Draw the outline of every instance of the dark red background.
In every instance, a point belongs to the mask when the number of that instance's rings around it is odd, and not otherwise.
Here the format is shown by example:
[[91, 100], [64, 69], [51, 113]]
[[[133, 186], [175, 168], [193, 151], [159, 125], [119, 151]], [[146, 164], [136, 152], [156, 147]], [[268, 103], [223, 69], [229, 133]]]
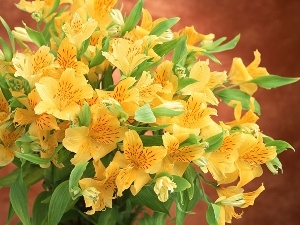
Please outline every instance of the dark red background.
[[[180, 17], [181, 19], [176, 28], [177, 29], [192, 25], [200, 32], [205, 34], [214, 33], [217, 38], [226, 36], [229, 40], [240, 33], [241, 39], [238, 45], [234, 50], [216, 55], [222, 61], [222, 68], [211, 63], [212, 67], [228, 71], [233, 57], [241, 57], [247, 66], [253, 59], [253, 51], [258, 49], [262, 55], [262, 66], [266, 67], [270, 73], [290, 77], [299, 77], [300, 34], [300, 0], [283, 1], [269, 0], [259, 1], [237, 0], [224, 1], [212, 0], [146, 0], [145, 7], [150, 11], [154, 18], [163, 17]], [[244, 214], [242, 220], [234, 220], [232, 224], [241, 225], [264, 225], [268, 224], [277, 225], [299, 225], [300, 202], [299, 189], [300, 183], [299, 174], [300, 166], [298, 162], [300, 146], [300, 141], [298, 128], [300, 120], [300, 108], [299, 103], [300, 83], [269, 91], [261, 90], [255, 96], [262, 106], [262, 116], [258, 122], [263, 132], [277, 139], [286, 140], [294, 146], [297, 152], [287, 151], [279, 156], [284, 167], [284, 174], [275, 176], [266, 170], [263, 176], [257, 179], [254, 183], [249, 185], [249, 189], [254, 189], [263, 182], [266, 189], [256, 201], [254, 207], [250, 207], [244, 210]], [[34, 24], [30, 17], [19, 11], [12, 4], [18, 2], [17, 0], [1, 2], [0, 15], [9, 23], [11, 27], [20, 26], [23, 19], [28, 25]], [[199, 204], [194, 211], [198, 214], [188, 216], [186, 224], [206, 224], [204, 215], [206, 208], [204, 204]], [[4, 224], [8, 207], [8, 190], [4, 187], [0, 192], [0, 225]], [[125, 12], [132, 8], [136, 0], [123, 0]], [[230, 118], [232, 112], [228, 109], [218, 113], [224, 118]], [[30, 196], [35, 196], [39, 185], [31, 189]], [[5, 36], [5, 32], [1, 26], [0, 36]], [[9, 168], [0, 170], [1, 177]], [[30, 197], [30, 205], [34, 199]]]

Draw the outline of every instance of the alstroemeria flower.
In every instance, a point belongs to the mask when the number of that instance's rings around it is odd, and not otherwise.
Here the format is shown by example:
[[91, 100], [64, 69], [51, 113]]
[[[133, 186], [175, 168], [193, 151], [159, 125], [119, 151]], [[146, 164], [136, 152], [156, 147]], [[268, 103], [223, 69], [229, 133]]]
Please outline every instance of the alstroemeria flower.
[[89, 18], [85, 23], [78, 13], [74, 13], [71, 23], [66, 22], [62, 27], [63, 30], [66, 35], [71, 43], [75, 45], [79, 50], [83, 42], [89, 38], [95, 30], [97, 28], [98, 24], [96, 20], [92, 18]]
[[0, 132], [0, 139], [2, 143], [1, 145], [0, 143], [0, 166], [5, 166], [14, 160], [14, 152], [19, 150], [17, 146], [15, 145], [15, 141], [24, 134], [24, 129], [22, 128], [13, 129], [11, 128], [1, 127]]
[[120, 123], [116, 117], [111, 115], [105, 107], [101, 105], [93, 105], [91, 107], [92, 119], [89, 127], [84, 126], [78, 127], [71, 127], [66, 130], [65, 135], [63, 142], [64, 147], [70, 151], [74, 152], [75, 154], [74, 158], [70, 160], [75, 165], [93, 158], [94, 160], [98, 160], [103, 157], [116, 148], [117, 142], [122, 141], [124, 136], [124, 134], [127, 129], [126, 127], [120, 126]]
[[6, 99], [3, 94], [2, 90], [0, 88], [0, 125], [6, 121], [10, 118], [10, 109], [8, 101]]
[[115, 197], [114, 193], [117, 187], [115, 181], [116, 178], [119, 172], [119, 166], [112, 161], [106, 169], [99, 159], [98, 161], [93, 161], [93, 166], [94, 164], [96, 174], [94, 178], [84, 178], [79, 181], [79, 184], [82, 190], [82, 194], [84, 197], [86, 207], [93, 207], [85, 213], [91, 215], [95, 213], [95, 211], [100, 211], [105, 210], [105, 206], [106, 207], [112, 208], [112, 201]]
[[102, 53], [107, 59], [110, 63], [120, 69], [125, 76], [130, 76], [131, 74], [137, 67], [139, 65], [143, 62], [149, 58], [147, 55], [142, 52], [142, 46], [141, 46], [143, 42], [142, 40], [137, 40], [133, 42], [122, 38], [118, 38], [111, 41], [112, 51], [113, 52], [104, 52]]
[[81, 61], [77, 61], [77, 51], [76, 46], [71, 43], [70, 42], [68, 38], [65, 38], [61, 43], [58, 49], [57, 54], [57, 61], [61, 70], [58, 70], [59, 74], [67, 68], [73, 68], [75, 71], [77, 75], [83, 75], [88, 74], [89, 70], [88, 66]]
[[135, 78], [131, 77], [127, 77], [119, 82], [116, 86], [113, 91], [107, 91], [95, 89], [98, 95], [100, 101], [105, 100], [107, 100], [111, 98], [115, 99], [121, 106], [124, 111], [130, 116], [133, 116], [135, 112], [139, 107], [138, 102], [139, 104], [139, 92], [138, 88], [134, 87], [135, 82], [136, 82]]
[[[161, 146], [143, 147], [142, 141], [137, 132], [133, 130], [129, 130], [125, 135], [123, 146], [124, 154], [117, 152], [113, 160], [116, 163], [122, 168], [116, 179], [116, 183], [118, 188], [117, 196], [122, 196], [123, 191], [127, 189], [131, 186], [130, 189], [132, 194], [135, 195], [140, 191], [143, 186], [151, 181], [151, 178], [148, 172], [151, 169], [163, 159], [166, 154], [165, 148]], [[132, 182], [133, 184], [131, 187]]]
[[236, 213], [234, 207], [245, 208], [249, 206], [254, 204], [254, 200], [259, 196], [261, 192], [265, 190], [264, 186], [262, 184], [258, 189], [252, 192], [245, 192], [244, 194], [244, 189], [239, 187], [232, 186], [225, 188], [221, 187], [217, 189], [217, 192], [219, 196], [215, 203], [221, 206], [220, 210], [220, 214], [218, 220], [218, 225], [225, 225], [225, 223], [230, 223], [232, 222], [232, 218], [240, 219], [242, 217], [242, 213], [240, 214]]
[[82, 76], [76, 76], [75, 70], [67, 68], [62, 74], [59, 80], [49, 77], [44, 77], [36, 84], [36, 88], [38, 93], [42, 100], [37, 104], [34, 110], [36, 114], [41, 114], [45, 112], [54, 116], [59, 119], [66, 120], [70, 120], [74, 119], [75, 115], [79, 113], [80, 109], [80, 105], [78, 105], [78, 102], [86, 98], [92, 98], [93, 94], [93, 88], [88, 84], [86, 79]]
[[181, 143], [189, 137], [189, 134], [185, 133], [177, 134], [172, 135], [167, 132], [162, 136], [163, 144], [167, 151], [167, 155], [163, 159], [159, 167], [159, 172], [166, 172], [170, 174], [175, 175], [182, 176], [184, 172], [190, 163], [191, 162], [199, 158], [203, 155], [204, 151], [204, 146], [200, 144], [196, 144], [180, 147], [180, 143]]
[[240, 179], [237, 186], [244, 186], [255, 178], [261, 176], [263, 172], [261, 165], [269, 161], [274, 159], [277, 155], [275, 146], [266, 146], [263, 141], [262, 135], [260, 132], [257, 138], [252, 135], [248, 134], [243, 134], [243, 143], [240, 147], [238, 151], [239, 151], [239, 157], [236, 163], [237, 168]]
[[40, 78], [44, 76], [49, 75], [49, 70], [51, 70], [53, 61], [54, 61], [54, 55], [50, 53], [50, 48], [47, 46], [41, 46], [34, 54], [16, 53], [16, 54], [12, 60], [12, 62], [16, 70], [15, 74], [13, 74], [17, 77], [20, 76], [27, 80], [28, 81], [31, 88], [33, 88], [36, 82], [38, 82]]
[[260, 54], [257, 49], [254, 53], [255, 58], [254, 59], [252, 63], [246, 67], [243, 63], [241, 58], [234, 58], [232, 64], [230, 71], [228, 75], [229, 78], [232, 84], [236, 84], [239, 85], [241, 90], [252, 96], [255, 91], [256, 93], [257, 87], [258, 86], [254, 83], [242, 83], [248, 81], [260, 76], [269, 74], [266, 69], [267, 68], [261, 67], [259, 67], [261, 60]]

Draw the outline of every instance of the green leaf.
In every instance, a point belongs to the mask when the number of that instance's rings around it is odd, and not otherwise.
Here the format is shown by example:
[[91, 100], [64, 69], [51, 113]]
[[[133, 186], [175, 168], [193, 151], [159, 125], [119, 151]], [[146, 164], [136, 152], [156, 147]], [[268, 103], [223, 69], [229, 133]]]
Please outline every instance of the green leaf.
[[[240, 38], [240, 34], [239, 34], [230, 41], [225, 44], [217, 46], [210, 50], [207, 50], [208, 53], [222, 52], [224, 51], [234, 49], [237, 44]], [[205, 49], [205, 46], [204, 47]]]
[[19, 168], [16, 169], [5, 176], [0, 178], [0, 187], [7, 186], [11, 186], [17, 178], [20, 173], [21, 169]]
[[160, 56], [166, 55], [167, 54], [176, 48], [178, 44], [182, 42], [182, 40], [186, 38], [185, 36], [180, 36], [180, 37], [167, 42], [161, 43], [163, 44], [159, 44], [155, 46], [154, 46], [153, 50]]
[[180, 78], [178, 81], [178, 86], [177, 90], [180, 90], [191, 84], [198, 82], [199, 81], [193, 78], [186, 77], [184, 78]]
[[178, 44], [175, 48], [174, 51], [172, 58], [172, 61], [174, 65], [184, 66], [185, 64], [186, 59], [187, 55], [187, 48], [186, 43], [187, 37], [186, 35], [182, 36], [184, 37]]
[[132, 130], [139, 131], [156, 131], [161, 130], [167, 127], [168, 126], [170, 125], [168, 124], [164, 124], [166, 125], [154, 126], [147, 126], [141, 127], [143, 126], [139, 127], [139, 126], [128, 125], [128, 128]]
[[150, 31], [149, 36], [152, 35], [160, 36], [162, 34], [167, 30], [169, 29], [177, 23], [180, 19], [181, 18], [176, 17], [174, 18], [172, 18], [162, 21], [159, 23]]
[[139, 223], [137, 224], [142, 225], [165, 225], [165, 222], [168, 215], [164, 213], [156, 212], [154, 212], [152, 216], [149, 215], [145, 213], [144, 214], [143, 218], [139, 219]]
[[146, 123], [152, 123], [156, 122], [156, 118], [151, 109], [150, 104], [146, 104], [136, 110], [134, 118], [136, 121]]
[[42, 45], [46, 45], [46, 41], [42, 33], [32, 29], [26, 26], [25, 28], [27, 33], [34, 43], [39, 47], [44, 46]]
[[[224, 102], [228, 104], [231, 100], [235, 100], [240, 101], [244, 110], [249, 110], [250, 108], [250, 96], [246, 93], [237, 89], [224, 89], [216, 92], [215, 91], [215, 95], [219, 96]], [[260, 115], [260, 107], [259, 103], [255, 100], [254, 104], [255, 108], [255, 112]]]
[[218, 225], [218, 222], [220, 214], [220, 209], [221, 209], [219, 205], [213, 203], [209, 203], [208, 205], [208, 209], [206, 213], [206, 219], [209, 225]]
[[142, 13], [142, 9], [144, 4], [144, 0], [139, 0], [132, 10], [128, 17], [125, 21], [124, 28], [122, 30], [122, 37], [127, 31], [131, 31], [138, 23], [141, 17]]
[[216, 150], [221, 146], [223, 141], [223, 137], [224, 133], [222, 132], [220, 133], [215, 135], [211, 137], [206, 140], [205, 140], [209, 145], [209, 147], [205, 149], [205, 152], [212, 152]]
[[154, 62], [150, 62], [146, 60], [147, 61], [142, 62], [137, 68], [138, 69], [135, 69], [131, 75], [131, 77], [135, 77], [136, 79], [140, 79], [141, 75], [142, 77], [143, 71], [148, 71], [157, 66], [162, 62], [163, 58], [160, 59]]
[[80, 190], [81, 190], [78, 185], [78, 183], [82, 176], [84, 172], [85, 171], [88, 164], [88, 162], [84, 162], [75, 166], [71, 172], [69, 182], [69, 190], [73, 200], [79, 197]]
[[154, 191], [152, 186], [144, 186], [138, 193], [134, 198], [135, 198], [143, 205], [155, 211], [164, 213], [169, 215], [169, 211], [164, 204], [164, 203], [159, 201], [157, 196]]
[[49, 192], [44, 191], [39, 194], [35, 200], [33, 207], [32, 220], [32, 225], [39, 225], [43, 224], [43, 222], [47, 216], [49, 205], [49, 204], [41, 202], [44, 200], [49, 197]]
[[155, 117], [160, 117], [164, 116], [171, 117], [180, 115], [184, 113], [184, 111], [173, 110], [165, 107], [159, 107], [152, 109], [152, 111]]
[[191, 185], [187, 180], [182, 177], [174, 175], [171, 177], [173, 178], [173, 182], [176, 183], [177, 187], [174, 190], [174, 192], [180, 192], [185, 190], [191, 187]]
[[274, 146], [276, 147], [276, 151], [278, 155], [279, 154], [288, 149], [291, 149], [295, 151], [295, 150], [288, 142], [280, 140], [273, 140], [268, 142], [267, 141], [266, 146]]
[[46, 17], [50, 16], [58, 7], [60, 3], [60, 0], [54, 0], [54, 1], [53, 5], [51, 9]]
[[[63, 146], [61, 143], [55, 150], [51, 157], [49, 158], [43, 158], [45, 159], [40, 158], [40, 156], [36, 154], [27, 153], [23, 153], [15, 151], [15, 155], [18, 157], [26, 160], [32, 162], [32, 163], [42, 165], [40, 164], [45, 164], [49, 163], [62, 148]], [[19, 141], [20, 141], [20, 139], [16, 140]]]
[[66, 180], [56, 187], [51, 197], [49, 206], [48, 217], [48, 224], [55, 225], [57, 225], [60, 221], [71, 199], [71, 196], [69, 192], [69, 182], [70, 181]]
[[195, 178], [196, 180], [197, 174], [195, 170], [191, 164], [187, 167], [187, 168], [183, 175], [183, 179], [184, 177], [191, 185], [191, 187], [187, 189], [188, 197], [189, 201], [190, 200], [193, 198], [195, 190], [194, 182]]
[[108, 38], [104, 38], [104, 40], [102, 42], [102, 49], [96, 53], [96, 54], [91, 61], [89, 65], [89, 68], [91, 68], [95, 66], [99, 65], [104, 62], [105, 58], [106, 59], [102, 54], [102, 52], [104, 52], [108, 51], [109, 47], [109, 43], [110, 39], [107, 37]]
[[103, 212], [102, 210], [99, 216], [97, 225], [115, 225], [117, 223], [118, 219], [118, 211], [117, 207], [112, 207], [114, 208], [106, 208]]
[[144, 147], [158, 146], [162, 146], [163, 145], [162, 136], [163, 135], [140, 135], [140, 137], [143, 143]]
[[1, 22], [6, 30], [11, 44], [13, 54], [15, 51], [15, 46], [14, 37], [11, 30], [9, 26], [4, 19], [0, 16], [0, 18]]
[[0, 39], [0, 44], [2, 45], [3, 51], [4, 56], [6, 61], [8, 62], [11, 61], [12, 57], [13, 57], [13, 53], [9, 46], [8, 45], [1, 36]]
[[300, 78], [293, 78], [283, 77], [276, 75], [267, 75], [263, 76], [260, 76], [251, 80], [247, 81], [247, 83], [254, 83], [263, 88], [268, 89], [275, 88], [293, 83], [298, 82], [300, 79]]
[[277, 158], [279, 157], [275, 157], [273, 160], [266, 162], [266, 165], [271, 172], [276, 175], [277, 173], [278, 175], [278, 169], [280, 169], [283, 173], [282, 165], [279, 159]]
[[30, 225], [30, 219], [29, 215], [28, 204], [27, 189], [25, 186], [22, 176], [22, 170], [19, 175], [11, 187], [9, 195], [12, 206], [15, 212], [18, 216], [24, 225]]
[[77, 116], [78, 118], [79, 126], [84, 126], [88, 127], [90, 125], [91, 119], [91, 111], [89, 106], [87, 102], [84, 102], [84, 103], [80, 111], [78, 116]]
[[201, 51], [201, 55], [202, 54], [210, 59], [214, 62], [221, 65], [221, 63], [218, 58], [213, 55], [213, 54], [203, 51]]

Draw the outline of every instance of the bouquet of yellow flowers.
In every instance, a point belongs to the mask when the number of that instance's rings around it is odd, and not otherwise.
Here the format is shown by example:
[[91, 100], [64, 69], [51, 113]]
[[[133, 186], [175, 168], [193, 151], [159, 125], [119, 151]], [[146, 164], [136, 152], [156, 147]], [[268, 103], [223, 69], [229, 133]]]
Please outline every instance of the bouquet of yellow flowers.
[[[293, 146], [284, 141], [275, 140], [261, 132], [257, 123], [260, 113], [260, 105], [253, 96], [259, 87], [269, 89], [297, 82], [299, 78], [287, 78], [269, 74], [265, 68], [260, 66], [261, 57], [259, 51], [254, 51], [254, 61], [245, 67], [241, 58], [234, 58], [229, 71], [211, 71], [209, 63], [221, 63], [213, 53], [234, 49], [239, 39], [239, 35], [225, 43], [226, 38], [215, 39], [214, 34], [200, 34], [191, 26], [175, 32], [170, 29], [178, 22], [178, 18], [161, 18], [153, 20], [151, 15], [143, 6], [144, 0], [139, 0], [128, 15], [124, 15], [116, 0], [38, 0], [32, 1], [20, 0], [16, 7], [31, 14], [38, 26], [34, 29], [27, 26], [12, 29], [1, 17], [2, 24], [6, 29], [10, 43], [1, 38], [0, 63], [0, 167], [14, 163], [18, 168], [0, 179], [0, 186], [10, 186], [11, 208], [7, 222], [16, 214], [24, 225], [88, 224], [110, 225], [149, 224], [165, 224], [170, 214], [170, 206], [175, 205], [176, 213], [173, 219], [177, 225], [183, 224], [187, 214], [191, 213], [197, 202], [202, 201], [207, 204], [206, 218], [209, 225], [222, 225], [242, 216], [234, 210], [252, 205], [255, 199], [264, 189], [263, 184], [255, 190], [244, 191], [245, 186], [264, 172], [261, 165], [265, 164], [272, 173], [277, 174], [282, 167], [277, 155]], [[27, 187], [43, 180], [43, 191], [37, 196], [31, 215], [28, 211]], [[233, 108], [234, 121], [219, 121], [217, 114], [220, 101]], [[204, 183], [215, 189], [217, 198], [210, 198], [204, 190]]]

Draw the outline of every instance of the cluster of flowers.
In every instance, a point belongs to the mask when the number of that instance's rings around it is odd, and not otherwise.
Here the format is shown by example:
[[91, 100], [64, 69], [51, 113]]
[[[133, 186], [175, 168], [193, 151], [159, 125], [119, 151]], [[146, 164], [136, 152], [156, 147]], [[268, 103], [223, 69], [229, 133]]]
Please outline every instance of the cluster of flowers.
[[[118, 204], [118, 199], [129, 199], [147, 192], [156, 194], [146, 201], [139, 197], [139, 205], [143, 204], [157, 211], [169, 210], [170, 202], [176, 202], [178, 215], [190, 211], [197, 201], [202, 200], [208, 204], [209, 224], [224, 224], [242, 216], [234, 211], [234, 207], [244, 208], [254, 204], [254, 200], [264, 189], [263, 185], [251, 192], [244, 192], [244, 186], [263, 173], [262, 167], [265, 163], [274, 174], [281, 165], [276, 155], [291, 146], [285, 142], [276, 140], [262, 134], [258, 125], [259, 105], [253, 96], [258, 86], [272, 88], [296, 81], [269, 75], [266, 69], [260, 66], [260, 53], [255, 50], [253, 62], [246, 67], [240, 58], [234, 58], [230, 71], [211, 71], [208, 61], [219, 62], [212, 53], [232, 49], [236, 44], [240, 36], [224, 44], [223, 38], [214, 41], [214, 34], [204, 35], [195, 31], [194, 27], [186, 27], [178, 32], [172, 32], [170, 28], [177, 22], [179, 18], [161, 18], [153, 20], [149, 12], [143, 8], [143, 0], [138, 2], [128, 17], [124, 18], [120, 10], [115, 8], [118, 0], [68, 0], [30, 1], [21, 0], [17, 7], [30, 13], [37, 22], [37, 31], [27, 27], [17, 27], [12, 32], [3, 20], [11, 41], [11, 46], [2, 42], [3, 50], [0, 55], [1, 74], [0, 109], [0, 166], [5, 166], [13, 162], [25, 171], [25, 164], [31, 164], [42, 171], [35, 181], [45, 179], [45, 191], [54, 195], [58, 186], [67, 181], [70, 195], [75, 202], [82, 196], [88, 209], [86, 213], [92, 215]], [[221, 100], [234, 108], [234, 121], [218, 121], [217, 107]], [[205, 195], [201, 182], [207, 182], [215, 188], [219, 197], [213, 201]], [[46, 176], [49, 168], [67, 173], [53, 182]], [[12, 205], [20, 218], [25, 219], [12, 201]], [[23, 50], [15, 51], [15, 39]]]

